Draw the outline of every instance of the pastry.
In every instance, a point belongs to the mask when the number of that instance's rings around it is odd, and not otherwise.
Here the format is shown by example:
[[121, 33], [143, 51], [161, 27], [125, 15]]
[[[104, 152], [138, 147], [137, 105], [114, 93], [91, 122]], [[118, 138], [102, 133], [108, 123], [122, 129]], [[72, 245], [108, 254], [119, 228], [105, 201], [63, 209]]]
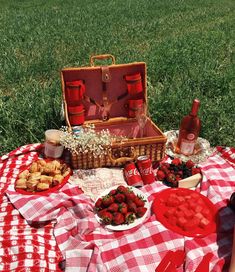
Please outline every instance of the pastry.
[[41, 191], [48, 190], [50, 188], [49, 184], [40, 182], [37, 184], [37, 191]]
[[25, 170], [19, 174], [19, 178], [22, 179], [20, 178], [24, 179], [28, 179], [27, 178], [29, 174], [29, 170]]
[[59, 184], [63, 181], [64, 177], [62, 175], [58, 174], [59, 175], [55, 175], [53, 178], [53, 184], [55, 185]]
[[21, 189], [26, 189], [27, 187], [26, 183], [27, 179], [23, 178], [21, 178], [16, 181], [16, 186], [14, 187]]
[[41, 175], [40, 179], [40, 183], [45, 183], [49, 184], [49, 187], [52, 183], [53, 177], [45, 175]]
[[36, 187], [39, 182], [39, 180], [37, 179], [34, 180], [30, 179], [26, 181], [27, 189], [30, 189], [30, 191], [33, 190], [35, 190]]

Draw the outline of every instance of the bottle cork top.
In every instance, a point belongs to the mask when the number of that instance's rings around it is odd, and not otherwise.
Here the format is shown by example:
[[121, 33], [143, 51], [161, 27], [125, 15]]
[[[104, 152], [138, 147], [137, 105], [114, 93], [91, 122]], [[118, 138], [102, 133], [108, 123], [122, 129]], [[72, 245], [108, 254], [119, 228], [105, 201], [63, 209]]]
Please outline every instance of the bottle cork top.
[[200, 100], [196, 98], [196, 99], [193, 100], [193, 102], [191, 112], [190, 114], [194, 116], [197, 116], [198, 111], [200, 104]]

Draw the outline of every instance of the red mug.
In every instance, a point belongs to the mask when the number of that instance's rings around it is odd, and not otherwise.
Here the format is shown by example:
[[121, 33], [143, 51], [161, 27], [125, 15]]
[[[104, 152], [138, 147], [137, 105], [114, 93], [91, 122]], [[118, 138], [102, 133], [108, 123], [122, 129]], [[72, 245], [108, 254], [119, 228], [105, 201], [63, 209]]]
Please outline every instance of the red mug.
[[125, 81], [126, 79], [128, 93], [131, 95], [134, 95], [143, 91], [142, 81], [141, 74], [139, 73], [135, 73], [137, 74], [127, 75], [125, 77]]
[[68, 106], [68, 112], [70, 124], [73, 126], [74, 125], [82, 125], [84, 123], [85, 119], [84, 110], [84, 106], [82, 105], [78, 105], [74, 106]]
[[83, 97], [85, 92], [85, 86], [82, 80], [80, 80], [76, 81], [66, 82], [65, 96], [67, 104], [70, 105], [74, 105], [78, 104], [79, 101], [84, 98]]
[[136, 117], [136, 113], [143, 108], [143, 99], [134, 99], [136, 100], [132, 99], [134, 100], [128, 100], [128, 110], [129, 108], [128, 115], [130, 117]]

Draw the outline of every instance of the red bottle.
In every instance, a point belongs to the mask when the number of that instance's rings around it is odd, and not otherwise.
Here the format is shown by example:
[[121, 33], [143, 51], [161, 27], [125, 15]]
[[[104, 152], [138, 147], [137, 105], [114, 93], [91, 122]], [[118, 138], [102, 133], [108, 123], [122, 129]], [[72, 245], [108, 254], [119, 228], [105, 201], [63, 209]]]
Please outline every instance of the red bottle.
[[176, 148], [176, 152], [179, 153], [183, 154], [188, 156], [193, 154], [194, 153], [196, 141], [199, 135], [200, 130], [201, 126], [201, 122], [198, 116], [197, 117], [199, 106], [200, 106], [200, 102], [198, 99], [194, 99], [192, 106], [191, 112], [182, 119], [180, 126], [179, 132], [179, 136]]

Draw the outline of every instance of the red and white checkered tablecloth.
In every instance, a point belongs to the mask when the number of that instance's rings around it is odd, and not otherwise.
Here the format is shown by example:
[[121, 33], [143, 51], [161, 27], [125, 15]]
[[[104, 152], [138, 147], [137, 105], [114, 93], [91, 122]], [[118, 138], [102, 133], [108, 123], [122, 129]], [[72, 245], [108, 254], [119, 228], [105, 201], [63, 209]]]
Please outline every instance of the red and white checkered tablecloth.
[[[0, 189], [1, 193], [0, 210], [0, 271], [61, 271], [58, 263], [64, 259], [66, 271], [113, 272], [141, 272], [154, 271], [162, 258], [168, 250], [184, 249], [187, 254], [185, 265], [176, 270], [189, 272], [194, 271], [204, 255], [209, 251], [214, 254], [210, 266], [210, 271], [227, 271], [231, 255], [232, 239], [232, 233], [235, 222], [235, 215], [226, 205], [231, 194], [235, 189], [235, 170], [233, 161], [235, 154], [235, 150], [231, 148], [220, 149], [205, 162], [202, 166], [204, 177], [200, 189], [203, 194], [208, 196], [219, 210], [220, 224], [219, 231], [202, 238], [195, 238], [185, 237], [167, 229], [159, 222], [153, 214], [141, 225], [129, 230], [117, 232], [109, 231], [98, 224], [93, 213], [93, 201], [85, 195], [74, 185], [67, 183], [58, 193], [53, 193], [48, 196], [20, 195], [14, 191], [14, 183], [17, 176], [23, 167], [38, 158], [37, 150], [42, 147], [37, 144], [22, 147], [0, 158]], [[167, 188], [158, 181], [152, 184], [144, 186], [141, 190], [148, 195], [149, 202], [153, 202], [153, 194]]]

